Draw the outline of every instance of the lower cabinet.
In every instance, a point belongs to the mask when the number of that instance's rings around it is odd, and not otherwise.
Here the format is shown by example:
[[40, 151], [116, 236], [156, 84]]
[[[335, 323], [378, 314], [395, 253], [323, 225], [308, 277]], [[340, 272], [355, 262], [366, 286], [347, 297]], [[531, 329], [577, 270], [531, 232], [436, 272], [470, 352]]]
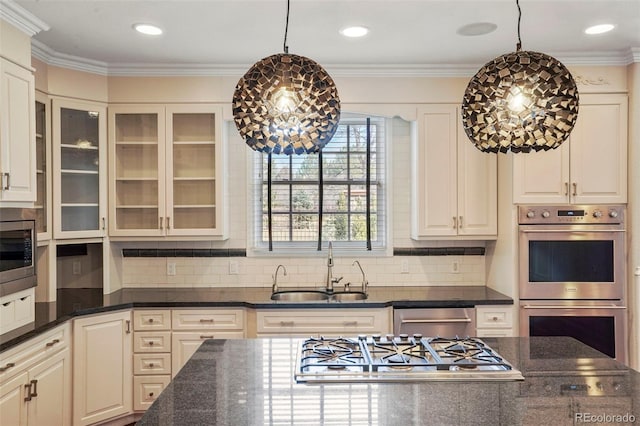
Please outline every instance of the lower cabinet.
[[172, 340], [171, 344], [172, 364], [172, 376], [173, 378], [206, 339], [233, 339], [245, 337], [245, 309], [228, 308], [205, 310], [172, 310]]
[[389, 308], [329, 309], [280, 309], [260, 310], [256, 311], [257, 331], [257, 337], [280, 337], [289, 336], [293, 337], [326, 336], [355, 336], [359, 334], [386, 334], [391, 332], [392, 326], [392, 312]]
[[514, 305], [478, 305], [476, 308], [476, 333], [477, 337], [510, 337], [514, 336], [513, 319]]
[[73, 344], [74, 365], [73, 388], [73, 426], [88, 425], [132, 412], [132, 328], [130, 310], [117, 312], [79, 318], [73, 321]]
[[3, 354], [0, 358], [0, 425], [27, 425], [71, 425], [71, 359], [69, 345], [69, 325], [65, 324], [31, 340]]

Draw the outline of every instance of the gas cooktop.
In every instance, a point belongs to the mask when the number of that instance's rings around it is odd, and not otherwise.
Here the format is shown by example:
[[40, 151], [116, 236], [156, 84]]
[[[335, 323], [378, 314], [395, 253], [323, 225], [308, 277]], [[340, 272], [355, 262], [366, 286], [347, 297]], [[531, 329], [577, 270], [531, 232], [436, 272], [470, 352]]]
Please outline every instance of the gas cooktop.
[[463, 380], [467, 381], [502, 380], [524, 380], [522, 374], [480, 339], [468, 337], [462, 338], [426, 337], [416, 334], [411, 336], [407, 335], [385, 335], [360, 336], [353, 338], [328, 338], [322, 337], [306, 339], [301, 343], [296, 365], [295, 378], [300, 383], [353, 382], [392, 382], [438, 380]]

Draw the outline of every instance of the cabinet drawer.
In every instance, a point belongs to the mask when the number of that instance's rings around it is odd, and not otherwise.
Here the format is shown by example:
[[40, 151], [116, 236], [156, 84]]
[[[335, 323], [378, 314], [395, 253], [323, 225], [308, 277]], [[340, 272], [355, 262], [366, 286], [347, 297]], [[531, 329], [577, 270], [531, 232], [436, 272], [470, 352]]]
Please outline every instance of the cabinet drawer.
[[21, 370], [37, 363], [68, 347], [70, 339], [70, 325], [67, 323], [44, 333], [22, 344], [5, 352], [0, 355], [0, 381], [3, 381]]
[[512, 306], [492, 306], [488, 307], [482, 306], [476, 306], [477, 321], [476, 325], [478, 329], [483, 328], [511, 328], [513, 325], [513, 310]]
[[171, 374], [171, 353], [146, 353], [142, 354], [138, 353], [133, 355], [134, 366], [133, 367], [134, 375], [154, 375]]
[[176, 310], [172, 311], [172, 322], [173, 330], [244, 330], [244, 310], [240, 309], [217, 309], [215, 310]]
[[134, 385], [133, 398], [134, 398], [133, 405], [134, 410], [139, 411], [145, 411], [153, 403], [170, 382], [170, 375], [159, 375], [157, 376], [136, 376], [133, 380]]
[[135, 310], [133, 314], [134, 330], [139, 331], [162, 331], [171, 329], [171, 310]]
[[493, 328], [491, 329], [477, 329], [476, 336], [481, 338], [484, 337], [512, 337], [513, 333], [511, 328], [505, 328], [501, 329], [497, 328]]
[[134, 332], [134, 352], [171, 352], [171, 332], [167, 331], [165, 332]]
[[303, 334], [308, 335], [333, 334], [384, 333], [389, 331], [389, 312], [385, 310], [374, 310], [360, 309], [356, 310], [328, 309], [318, 309], [316, 310], [299, 310], [283, 311], [279, 310], [257, 311], [257, 334]]

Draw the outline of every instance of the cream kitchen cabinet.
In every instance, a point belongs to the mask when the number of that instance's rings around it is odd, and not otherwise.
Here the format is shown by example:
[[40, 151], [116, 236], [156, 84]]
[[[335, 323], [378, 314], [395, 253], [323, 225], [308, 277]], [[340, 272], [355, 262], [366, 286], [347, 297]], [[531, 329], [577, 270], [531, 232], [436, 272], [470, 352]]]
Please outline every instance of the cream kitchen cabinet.
[[221, 108], [213, 105], [117, 105], [109, 107], [110, 163], [110, 215], [109, 232], [112, 237], [148, 237], [191, 236], [224, 237], [225, 231], [224, 195], [225, 167]]
[[120, 311], [75, 319], [73, 323], [73, 354], [74, 364], [73, 387], [73, 424], [77, 426], [91, 424], [122, 415], [129, 414], [132, 410], [132, 328], [130, 311]]
[[391, 310], [384, 308], [341, 309], [343, 308], [329, 309], [269, 309], [256, 311], [256, 325], [257, 337], [294, 337], [325, 336], [355, 336], [359, 334], [386, 334], [391, 332], [392, 327]]
[[625, 94], [586, 94], [581, 96], [577, 122], [567, 141], [555, 150], [513, 155], [513, 203], [582, 204], [627, 203], [627, 147], [628, 100]]
[[475, 309], [476, 313], [476, 336], [481, 337], [510, 337], [514, 336], [513, 327], [514, 305], [477, 305]]
[[245, 309], [231, 308], [218, 308], [205, 310], [189, 309], [172, 311], [172, 371], [174, 377], [178, 372], [206, 339], [232, 339], [245, 337]]
[[35, 206], [36, 214], [36, 223], [38, 235], [38, 242], [46, 241], [51, 238], [52, 221], [51, 208], [52, 181], [51, 170], [51, 160], [52, 156], [51, 147], [51, 117], [50, 102], [47, 95], [40, 92], [36, 92], [35, 105], [35, 127], [36, 155], [35, 159], [36, 169], [36, 199]]
[[70, 326], [65, 324], [32, 339], [0, 355], [0, 425], [70, 425], [72, 404], [71, 397], [71, 379]]
[[36, 162], [35, 125], [35, 85], [32, 71], [0, 57], [0, 207], [33, 207], [36, 197]]
[[134, 330], [133, 378], [133, 410], [138, 411], [146, 410], [155, 400], [171, 380], [171, 310], [135, 310], [133, 314]]
[[495, 239], [497, 235], [497, 164], [496, 155], [483, 153], [475, 148], [462, 129], [459, 105], [426, 105], [418, 109], [417, 129], [413, 146], [412, 215], [412, 239]]
[[54, 98], [52, 104], [54, 129], [53, 134], [53, 193], [54, 217], [54, 235], [55, 239], [68, 238], [101, 237], [105, 235], [106, 223], [106, 167], [107, 163], [106, 148], [106, 107], [100, 103], [85, 102], [58, 98]]

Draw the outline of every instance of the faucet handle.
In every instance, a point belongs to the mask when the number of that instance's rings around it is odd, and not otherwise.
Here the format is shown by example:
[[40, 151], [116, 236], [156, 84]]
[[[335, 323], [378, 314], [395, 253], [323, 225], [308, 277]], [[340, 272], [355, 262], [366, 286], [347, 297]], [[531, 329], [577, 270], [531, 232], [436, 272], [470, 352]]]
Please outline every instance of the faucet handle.
[[338, 278], [332, 278], [332, 282], [335, 284], [339, 283], [343, 278], [344, 277], [340, 277]]

